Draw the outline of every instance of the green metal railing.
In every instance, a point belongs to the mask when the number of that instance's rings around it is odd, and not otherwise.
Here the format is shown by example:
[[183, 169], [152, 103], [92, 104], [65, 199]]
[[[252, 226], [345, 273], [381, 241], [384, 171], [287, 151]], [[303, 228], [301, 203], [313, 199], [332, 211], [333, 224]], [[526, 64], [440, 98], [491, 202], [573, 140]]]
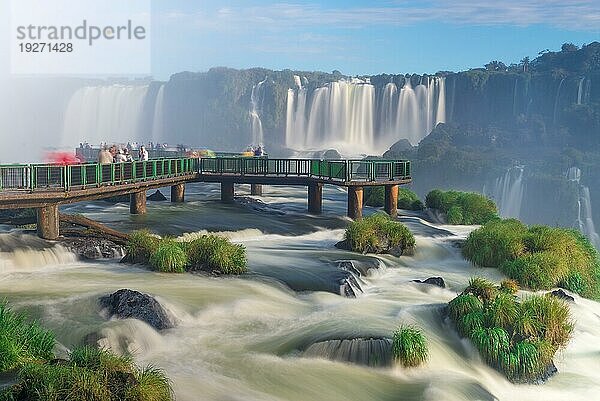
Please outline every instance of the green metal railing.
[[384, 160], [341, 160], [285, 159], [220, 157], [216, 158], [174, 158], [106, 164], [91, 163], [70, 165], [44, 164], [28, 164], [0, 165], [0, 191], [29, 190], [27, 191], [46, 190], [66, 191], [94, 187], [119, 185], [189, 175], [254, 176], [285, 177], [303, 177], [340, 182], [378, 182], [395, 181], [409, 179], [411, 174], [410, 161]]
[[201, 158], [200, 163], [200, 173], [214, 175], [250, 175], [284, 177], [288, 176], [301, 177], [308, 177], [334, 181], [349, 182], [379, 182], [409, 179], [411, 175], [410, 162], [395, 160], [339, 160], [292, 159], [242, 158]]

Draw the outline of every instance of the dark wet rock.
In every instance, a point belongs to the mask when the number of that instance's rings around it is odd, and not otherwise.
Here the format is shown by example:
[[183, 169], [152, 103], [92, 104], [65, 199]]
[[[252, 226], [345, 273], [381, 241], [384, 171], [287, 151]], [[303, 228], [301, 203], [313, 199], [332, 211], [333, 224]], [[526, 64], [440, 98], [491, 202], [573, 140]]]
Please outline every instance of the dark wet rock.
[[165, 201], [168, 199], [159, 191], [161, 190], [156, 190], [155, 192], [147, 197], [147, 200], [152, 201]]
[[558, 289], [548, 293], [551, 295], [560, 299], [570, 302], [574, 302], [575, 300], [576, 299], [572, 296], [568, 294], [562, 289]]
[[124, 247], [106, 239], [89, 237], [83, 237], [79, 238], [75, 237], [71, 238], [61, 238], [60, 244], [84, 260], [113, 259], [122, 258], [125, 253]]
[[410, 141], [404, 138], [398, 141], [392, 145], [388, 151], [394, 153], [410, 151], [414, 148]]
[[324, 151], [321, 157], [322, 159], [329, 160], [340, 160], [343, 158], [342, 157], [339, 152], [335, 149], [331, 149]]
[[255, 211], [277, 215], [284, 215], [287, 214], [283, 211], [279, 210], [275, 207], [264, 202], [258, 199], [244, 196], [234, 198], [237, 203]]
[[354, 338], [350, 339], [335, 339], [320, 341], [309, 345], [303, 352], [303, 356], [312, 357], [323, 358], [336, 361], [347, 362], [363, 365], [377, 367], [391, 366], [392, 362], [392, 340], [388, 338]]
[[412, 280], [412, 281], [417, 283], [428, 284], [436, 286], [443, 288], [445, 288], [445, 283], [442, 277], [431, 277], [424, 280]]
[[[405, 255], [408, 256], [414, 255], [414, 248], [410, 248], [404, 249], [400, 246], [392, 246], [389, 241], [385, 238], [381, 238], [377, 246], [369, 246], [365, 247], [363, 254], [387, 254], [398, 257]], [[343, 240], [335, 244], [336, 248], [350, 251], [354, 251], [353, 250], [348, 240]]]
[[105, 309], [110, 317], [116, 317], [120, 319], [124, 319], [131, 318], [140, 320], [145, 322], [157, 330], [161, 330], [174, 327], [173, 323], [166, 312], [158, 302], [152, 296], [128, 289], [121, 289], [114, 293], [100, 298], [99, 303]]
[[552, 360], [544, 372], [538, 377], [534, 379], [518, 381], [515, 381], [515, 383], [520, 384], [526, 384], [541, 385], [547, 382], [553, 376], [558, 373], [558, 370], [553, 361]]

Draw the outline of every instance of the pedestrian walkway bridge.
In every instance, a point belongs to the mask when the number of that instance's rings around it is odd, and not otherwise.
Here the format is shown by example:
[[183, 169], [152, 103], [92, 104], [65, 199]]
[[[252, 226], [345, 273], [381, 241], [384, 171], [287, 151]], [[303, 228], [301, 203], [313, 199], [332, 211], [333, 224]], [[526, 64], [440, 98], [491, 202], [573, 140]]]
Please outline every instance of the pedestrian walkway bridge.
[[130, 211], [134, 214], [146, 214], [146, 190], [171, 186], [171, 202], [183, 202], [186, 182], [212, 182], [221, 184], [221, 201], [233, 202], [235, 184], [252, 184], [252, 195], [262, 195], [262, 185], [299, 185], [308, 187], [308, 211], [317, 214], [322, 211], [322, 187], [326, 184], [348, 187], [348, 216], [356, 219], [362, 217], [362, 195], [364, 186], [385, 186], [386, 201], [384, 210], [392, 215], [396, 214], [398, 185], [411, 183], [411, 166], [409, 161], [399, 160], [331, 160], [218, 157], [214, 158], [169, 158], [109, 164], [90, 163], [67, 165], [45, 164], [26, 164], [0, 165], [0, 209], [36, 208], [38, 212], [38, 233], [42, 238], [55, 239], [59, 236], [58, 217], [58, 205], [130, 194]]

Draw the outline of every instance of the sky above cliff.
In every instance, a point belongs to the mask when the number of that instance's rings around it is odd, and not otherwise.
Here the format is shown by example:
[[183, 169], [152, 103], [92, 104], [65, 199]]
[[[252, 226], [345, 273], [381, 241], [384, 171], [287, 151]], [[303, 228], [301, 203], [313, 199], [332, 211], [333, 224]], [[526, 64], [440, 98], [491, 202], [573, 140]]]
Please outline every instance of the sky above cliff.
[[[498, 1], [464, 0], [388, 1], [344, 0], [298, 1], [246, 0], [152, 0], [152, 74], [156, 79], [167, 80], [171, 74], [182, 71], [204, 71], [214, 66], [225, 66], [237, 68], [263, 67], [273, 69], [317, 70], [329, 72], [335, 69], [349, 75], [388, 73], [432, 73], [444, 70], [456, 71], [482, 66], [491, 60], [501, 60], [507, 64], [516, 63], [526, 55], [533, 59], [542, 49], [559, 50], [562, 43], [569, 42], [579, 45], [600, 40], [600, 0], [508, 0]], [[0, 2], [0, 25], [7, 26], [7, 2]], [[0, 49], [0, 64], [6, 64], [5, 50]], [[5, 65], [0, 65], [0, 74], [7, 69]], [[9, 34], [0, 37], [0, 44], [7, 38]]]
[[464, 0], [394, 1], [332, 0], [313, 2], [234, 1], [212, 0], [193, 2], [180, 0], [165, 2], [156, 0], [153, 4], [154, 53], [153, 70], [157, 78], [166, 79], [170, 73], [183, 70], [197, 71], [216, 66], [244, 68], [258, 66], [269, 68], [331, 71], [336, 69], [350, 75], [359, 74], [429, 72], [444, 70], [460, 70], [481, 66], [493, 59], [515, 63], [525, 56], [534, 57], [543, 49], [558, 50], [563, 42], [571, 42], [578, 45], [600, 40], [600, 0], [522, 0], [482, 1]]

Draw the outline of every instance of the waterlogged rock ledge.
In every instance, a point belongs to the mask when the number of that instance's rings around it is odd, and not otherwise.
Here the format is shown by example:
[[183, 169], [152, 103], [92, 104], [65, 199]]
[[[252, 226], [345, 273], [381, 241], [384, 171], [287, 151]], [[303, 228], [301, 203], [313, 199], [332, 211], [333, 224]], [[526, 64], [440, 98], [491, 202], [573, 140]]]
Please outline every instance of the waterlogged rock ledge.
[[441, 277], [431, 277], [424, 280], [417, 280], [419, 279], [412, 280], [412, 282], [437, 286], [441, 288], [445, 288], [445, 282], [443, 278]]
[[388, 367], [392, 365], [392, 340], [389, 338], [381, 337], [379, 338], [362, 338], [334, 339], [315, 342], [309, 345], [301, 354], [306, 357], [321, 358], [336, 361], [345, 362], [374, 367]]
[[140, 320], [145, 322], [157, 330], [169, 329], [176, 326], [165, 310], [158, 301], [149, 295], [137, 291], [126, 289], [121, 289], [109, 295], [104, 296], [99, 299], [99, 303], [109, 318], [114, 317], [121, 319], [126, 319], [131, 318]]
[[77, 255], [81, 259], [86, 260], [109, 259], [121, 259], [125, 254], [124, 247], [113, 242], [107, 239], [97, 238], [79, 238], [61, 237], [59, 239], [59, 243], [71, 252]]

